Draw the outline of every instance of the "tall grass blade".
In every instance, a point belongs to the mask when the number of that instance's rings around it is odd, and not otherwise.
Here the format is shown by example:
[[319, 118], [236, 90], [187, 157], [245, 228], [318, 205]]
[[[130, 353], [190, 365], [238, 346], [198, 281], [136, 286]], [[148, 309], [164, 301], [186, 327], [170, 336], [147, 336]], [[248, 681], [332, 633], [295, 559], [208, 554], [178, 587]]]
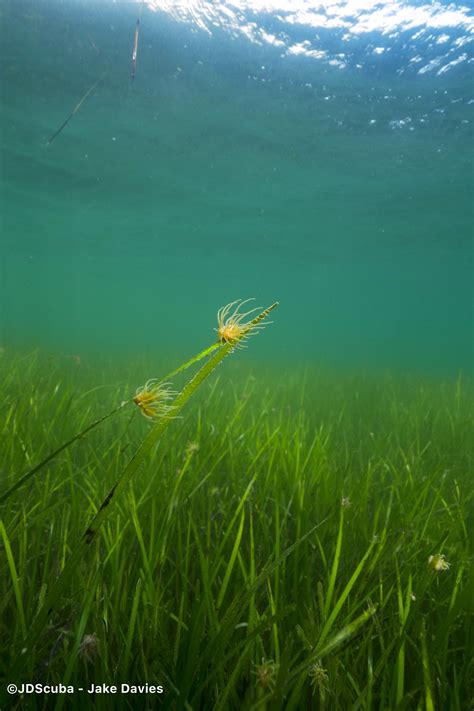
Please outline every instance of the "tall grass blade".
[[[65, 590], [75, 572], [77, 566], [94, 540], [100, 527], [109, 516], [115, 502], [152, 450], [164, 432], [201, 384], [206, 380], [225, 357], [234, 351], [234, 344], [226, 343], [208, 360], [187, 384], [173, 402], [173, 419], [163, 418], [153, 427], [143, 441], [102, 503], [80, 540], [71, 553], [56, 581], [50, 590], [46, 597], [45, 603], [39, 612], [28, 634], [22, 653], [22, 660], [17, 658], [17, 669], [22, 668], [43, 630], [46, 622], [58, 600]], [[274, 304], [257, 316], [251, 323], [258, 324], [278, 304]]]

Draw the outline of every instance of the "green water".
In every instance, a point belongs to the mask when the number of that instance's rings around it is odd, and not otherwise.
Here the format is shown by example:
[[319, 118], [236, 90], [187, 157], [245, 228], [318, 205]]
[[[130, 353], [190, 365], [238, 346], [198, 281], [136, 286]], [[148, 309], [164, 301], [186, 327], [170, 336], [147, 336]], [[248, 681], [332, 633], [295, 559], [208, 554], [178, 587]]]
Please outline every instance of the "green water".
[[[39, 1], [1, 4], [1, 229], [0, 344], [7, 350], [39, 347], [60, 354], [172, 353], [181, 359], [212, 339], [217, 308], [236, 298], [255, 297], [263, 307], [277, 299], [282, 304], [266, 337], [252, 342], [252, 357], [277, 362], [454, 374], [472, 369], [472, 86], [466, 71], [421, 75], [397, 72], [390, 63], [342, 68], [295, 57], [281, 58], [279, 49], [257, 46], [219, 30], [213, 35], [143, 8], [136, 79], [131, 83], [130, 64], [137, 7], [129, 3]], [[44, 145], [93, 83], [102, 76], [100, 83], [51, 146]]]
[[[413, 709], [460, 711], [474, 705], [472, 602], [473, 433], [472, 52], [474, 25], [471, 8], [453, 3], [273, 0], [110, 2], [106, 0], [0, 0], [0, 222], [0, 706], [10, 710], [166, 708], [172, 711], [367, 711]], [[263, 308], [280, 301], [249, 342], [216, 343], [216, 311], [235, 299], [253, 297]], [[159, 684], [162, 693], [91, 693], [91, 684]], [[131, 80], [131, 57], [138, 12], [140, 16], [137, 73]], [[72, 685], [66, 693], [22, 688], [31, 683]]]

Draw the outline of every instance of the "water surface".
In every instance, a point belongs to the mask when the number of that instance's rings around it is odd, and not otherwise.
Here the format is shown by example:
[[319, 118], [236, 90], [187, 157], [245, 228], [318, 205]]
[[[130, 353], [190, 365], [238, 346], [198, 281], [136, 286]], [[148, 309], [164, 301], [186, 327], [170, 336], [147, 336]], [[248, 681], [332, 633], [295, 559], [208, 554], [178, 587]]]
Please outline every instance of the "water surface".
[[[185, 357], [213, 339], [216, 308], [236, 298], [254, 296], [262, 306], [280, 300], [274, 326], [251, 344], [252, 356], [287, 363], [454, 373], [469, 370], [473, 363], [472, 122], [472, 45], [474, 22], [471, 4], [407, 2], [311, 2], [142, 3], [136, 79], [130, 77], [133, 39], [139, 4], [93, 0], [6, 2], [1, 4], [1, 231], [0, 342], [5, 349], [40, 347], [63, 353], [170, 353]], [[51, 146], [45, 143], [99, 77], [101, 81]]]

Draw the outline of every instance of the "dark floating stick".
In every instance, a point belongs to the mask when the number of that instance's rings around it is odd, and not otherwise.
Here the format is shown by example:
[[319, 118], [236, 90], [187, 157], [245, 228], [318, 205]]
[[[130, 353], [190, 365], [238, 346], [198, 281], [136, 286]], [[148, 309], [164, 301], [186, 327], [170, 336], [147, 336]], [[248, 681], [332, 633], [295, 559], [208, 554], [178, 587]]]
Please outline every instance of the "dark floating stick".
[[62, 131], [69, 122], [77, 112], [80, 108], [83, 103], [99, 83], [101, 79], [98, 79], [87, 91], [66, 119], [56, 131], [48, 140], [45, 146], [49, 146]]
[[131, 77], [132, 82], [134, 81], [136, 72], [136, 68], [138, 48], [139, 35], [140, 25], [140, 20], [142, 8], [142, 3], [140, 6], [135, 28], [133, 48], [132, 54]]

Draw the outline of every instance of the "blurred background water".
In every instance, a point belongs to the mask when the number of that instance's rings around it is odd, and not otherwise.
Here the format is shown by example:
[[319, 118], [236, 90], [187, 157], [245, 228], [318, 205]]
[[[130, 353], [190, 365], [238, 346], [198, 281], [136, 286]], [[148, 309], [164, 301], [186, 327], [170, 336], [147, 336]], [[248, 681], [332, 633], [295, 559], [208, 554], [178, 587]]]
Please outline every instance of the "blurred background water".
[[[272, 361], [452, 374], [473, 369], [472, 127], [474, 10], [471, 3], [406, 0], [331, 0], [321, 3], [298, 0], [240, 0], [221, 2], [155, 0], [143, 3], [102, 0], [2, 0], [0, 4], [1, 58], [1, 211], [0, 344], [6, 350], [37, 347], [68, 354], [165, 353], [186, 357], [213, 340], [216, 309], [234, 299], [254, 296], [263, 307], [279, 299], [281, 306], [266, 334], [252, 341], [251, 356]], [[99, 83], [61, 133], [47, 146], [48, 140], [98, 78]], [[138, 12], [141, 20], [135, 81], [131, 82], [131, 56]]]

